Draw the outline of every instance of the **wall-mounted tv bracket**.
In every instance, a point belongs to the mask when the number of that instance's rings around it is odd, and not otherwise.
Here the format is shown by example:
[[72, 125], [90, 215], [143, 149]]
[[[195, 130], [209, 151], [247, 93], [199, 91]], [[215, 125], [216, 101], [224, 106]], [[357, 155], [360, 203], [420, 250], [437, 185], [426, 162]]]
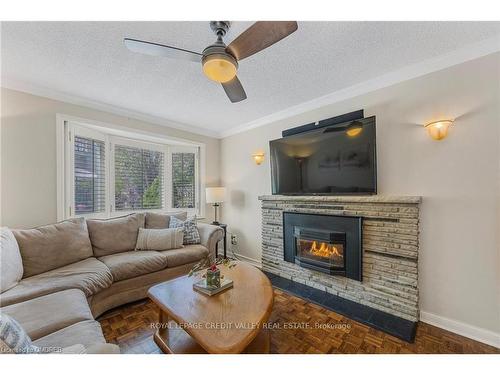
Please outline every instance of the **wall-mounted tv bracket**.
[[358, 110], [352, 112], [315, 122], [282, 131], [282, 137], [285, 137], [317, 129], [335, 125], [356, 120], [364, 119], [364, 110]]

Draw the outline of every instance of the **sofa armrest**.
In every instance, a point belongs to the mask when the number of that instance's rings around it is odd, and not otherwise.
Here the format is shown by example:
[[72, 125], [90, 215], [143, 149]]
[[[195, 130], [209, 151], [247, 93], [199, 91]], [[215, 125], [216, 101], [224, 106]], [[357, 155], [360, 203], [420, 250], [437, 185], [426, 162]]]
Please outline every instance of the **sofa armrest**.
[[209, 256], [215, 258], [215, 251], [216, 245], [219, 241], [223, 239], [224, 233], [223, 229], [219, 226], [203, 223], [197, 223], [201, 244], [206, 247], [209, 251]]

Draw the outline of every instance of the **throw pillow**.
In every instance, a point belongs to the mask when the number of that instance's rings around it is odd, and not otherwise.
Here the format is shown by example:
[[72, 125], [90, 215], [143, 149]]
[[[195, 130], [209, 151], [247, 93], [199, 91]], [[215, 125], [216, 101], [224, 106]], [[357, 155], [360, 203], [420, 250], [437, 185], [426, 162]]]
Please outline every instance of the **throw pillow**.
[[3, 352], [10, 350], [10, 353], [21, 354], [40, 353], [40, 348], [32, 344], [31, 339], [17, 321], [8, 315], [0, 312], [0, 346]]
[[183, 247], [183, 241], [184, 233], [182, 228], [151, 229], [139, 228], [139, 232], [136, 246], [136, 250], [154, 250], [159, 251], [179, 248]]
[[16, 285], [22, 279], [23, 273], [23, 264], [18, 244], [11, 230], [5, 227], [0, 229], [0, 293], [2, 293]]
[[180, 220], [173, 215], [170, 219], [169, 228], [182, 228], [184, 232], [184, 238], [183, 242], [185, 245], [194, 244], [198, 244], [201, 242], [200, 235], [198, 230], [196, 221], [196, 217], [191, 218], [184, 221]]

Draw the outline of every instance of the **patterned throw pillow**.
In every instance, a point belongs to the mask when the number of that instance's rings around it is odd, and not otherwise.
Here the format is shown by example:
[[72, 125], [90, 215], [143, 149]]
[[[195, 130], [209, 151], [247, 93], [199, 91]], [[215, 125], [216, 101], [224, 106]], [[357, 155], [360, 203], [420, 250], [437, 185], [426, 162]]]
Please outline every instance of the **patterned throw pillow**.
[[179, 219], [174, 216], [171, 216], [169, 226], [171, 228], [183, 228], [184, 234], [183, 244], [187, 245], [192, 244], [200, 244], [200, 235], [197, 226], [196, 221], [196, 217], [191, 218], [184, 221]]
[[31, 339], [17, 321], [8, 315], [0, 312], [0, 347], [3, 352], [21, 354], [40, 353], [40, 348], [32, 344]]

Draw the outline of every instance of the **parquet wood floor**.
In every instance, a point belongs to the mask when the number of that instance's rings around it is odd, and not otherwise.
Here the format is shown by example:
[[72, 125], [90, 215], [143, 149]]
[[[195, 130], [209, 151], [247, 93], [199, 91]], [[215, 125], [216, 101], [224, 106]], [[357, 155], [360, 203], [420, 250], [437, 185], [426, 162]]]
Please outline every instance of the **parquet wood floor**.
[[[271, 353], [404, 353], [408, 354], [417, 353], [500, 353], [499, 349], [487, 345], [421, 322], [418, 325], [415, 342], [411, 344], [335, 313], [275, 288], [274, 306], [269, 323], [271, 338]], [[162, 353], [152, 339], [154, 329], [150, 324], [158, 322], [158, 310], [150, 300], [143, 300], [110, 311], [99, 318], [106, 340], [119, 345], [123, 353]]]

